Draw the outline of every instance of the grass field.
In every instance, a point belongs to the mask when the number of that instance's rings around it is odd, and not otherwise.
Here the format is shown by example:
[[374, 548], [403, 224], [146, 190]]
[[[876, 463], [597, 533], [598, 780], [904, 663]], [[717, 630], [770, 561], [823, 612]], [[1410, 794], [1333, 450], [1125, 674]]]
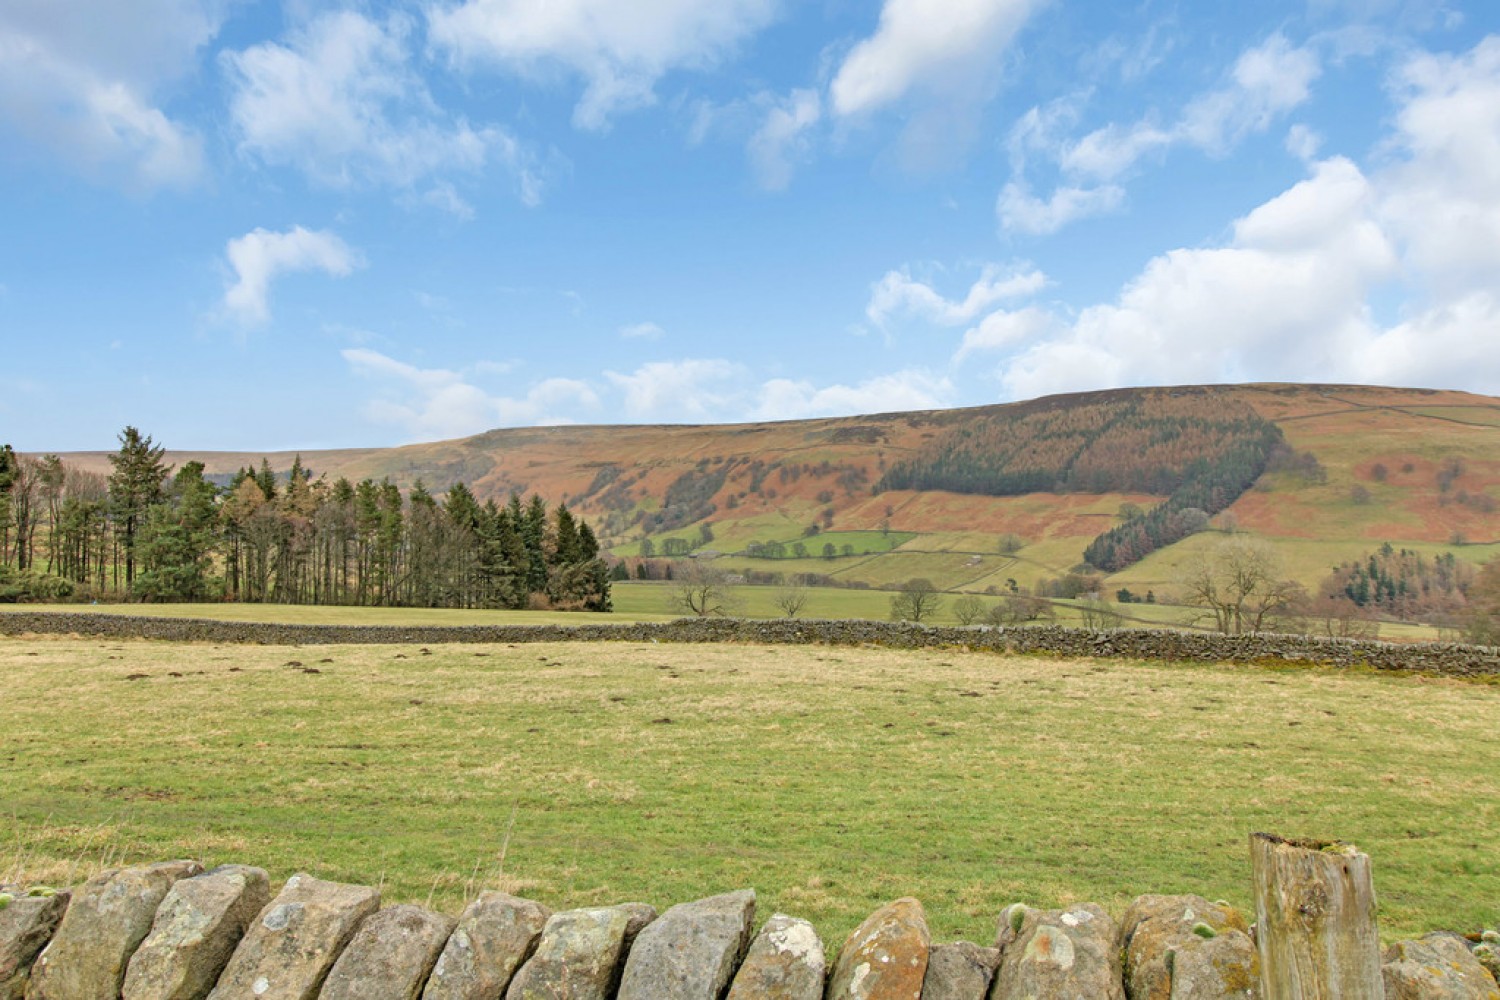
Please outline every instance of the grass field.
[[0, 798], [7, 820], [0, 838], [0, 878], [66, 884], [107, 863], [192, 856], [384, 886], [387, 901], [428, 901], [452, 913], [479, 888], [496, 886], [563, 907], [642, 899], [659, 906], [730, 888], [755, 886], [763, 908], [809, 917], [833, 946], [879, 903], [907, 893], [923, 899], [937, 938], [990, 941], [1000, 908], [1018, 899], [1045, 906], [1092, 898], [1117, 913], [1137, 893], [1191, 891], [1249, 906], [1248, 833], [1346, 837], [1372, 854], [1386, 940], [1440, 927], [1468, 930], [1500, 920], [1500, 687], [1379, 675], [808, 647], [577, 645], [390, 647], [253, 647], [62, 640], [0, 640]]

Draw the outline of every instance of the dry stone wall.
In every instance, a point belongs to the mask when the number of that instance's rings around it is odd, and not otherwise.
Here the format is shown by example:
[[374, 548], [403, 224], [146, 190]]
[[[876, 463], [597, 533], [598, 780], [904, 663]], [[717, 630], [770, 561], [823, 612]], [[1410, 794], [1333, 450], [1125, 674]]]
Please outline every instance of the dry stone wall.
[[[0, 1000], [437, 1000], [859, 1000], [1280, 1000], [1262, 992], [1254, 928], [1231, 906], [1192, 895], [1139, 897], [1118, 921], [1094, 903], [1047, 911], [1016, 904], [999, 913], [993, 946], [932, 942], [920, 901], [900, 898], [873, 912], [828, 959], [813, 925], [781, 913], [759, 918], [754, 890], [730, 892], [658, 911], [643, 903], [553, 912], [538, 903], [495, 892], [482, 893], [457, 919], [406, 903], [382, 908], [378, 889], [294, 875], [269, 899], [263, 870], [235, 864], [205, 871], [193, 861], [178, 861], [106, 871], [70, 891], [0, 887]], [[1474, 940], [1446, 932], [1392, 945], [1384, 954], [1382, 995], [1351, 1000], [1500, 1000], [1494, 973], [1499, 935], [1488, 931]]]
[[500, 643], [603, 641], [631, 642], [868, 645], [902, 649], [959, 647], [974, 650], [1020, 654], [1235, 663], [1285, 662], [1471, 677], [1500, 675], [1500, 648], [1451, 643], [1393, 643], [1266, 634], [1231, 636], [1173, 630], [1089, 630], [1054, 626], [994, 627], [942, 627], [864, 620], [770, 620], [695, 618], [663, 623], [556, 625], [397, 626], [347, 626], [233, 622], [104, 614], [15, 611], [0, 613], [0, 635], [57, 634], [116, 639], [124, 638], [278, 645]]

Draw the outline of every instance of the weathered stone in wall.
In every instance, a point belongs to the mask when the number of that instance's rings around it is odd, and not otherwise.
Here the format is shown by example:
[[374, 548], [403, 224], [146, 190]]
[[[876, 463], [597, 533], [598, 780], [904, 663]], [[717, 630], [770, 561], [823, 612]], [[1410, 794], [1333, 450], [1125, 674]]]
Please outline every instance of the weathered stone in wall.
[[1398, 942], [1386, 950], [1382, 969], [1386, 1000], [1500, 1000], [1500, 989], [1491, 975], [1472, 954], [1466, 943], [1459, 937], [1449, 934], [1428, 934], [1419, 940]]
[[70, 894], [66, 890], [44, 895], [30, 896], [18, 887], [8, 887], [4, 893], [12, 898], [0, 911], [0, 1000], [22, 1000], [35, 960], [54, 935], [69, 904]]
[[36, 961], [27, 995], [30, 1000], [80, 1000], [119, 996], [130, 958], [150, 930], [158, 906], [176, 880], [201, 873], [201, 865], [192, 861], [176, 861], [104, 872], [76, 889], [51, 943]]
[[130, 961], [123, 988], [123, 1000], [200, 1000], [209, 994], [252, 920], [264, 908], [270, 898], [268, 874], [261, 868], [228, 865], [173, 883], [156, 912], [151, 929]]
[[1486, 930], [1482, 935], [1481, 940], [1473, 949], [1472, 954], [1499, 984], [1500, 982], [1500, 932], [1493, 930]]
[[334, 965], [320, 993], [320, 1000], [417, 1000], [455, 924], [453, 918], [413, 905], [398, 905], [380, 911], [364, 921]]
[[423, 994], [424, 1000], [496, 1000], [501, 997], [516, 971], [531, 954], [552, 911], [541, 904], [495, 891], [485, 891], [464, 910], [438, 959]]
[[922, 1000], [984, 1000], [991, 984], [999, 959], [999, 950], [992, 948], [984, 948], [969, 942], [934, 944], [930, 950], [929, 959], [922, 989]]
[[823, 945], [810, 922], [777, 913], [770, 918], [752, 942], [733, 981], [727, 1000], [821, 1000], [826, 974], [826, 962]]
[[826, 996], [832, 1000], [919, 1000], [930, 956], [930, 936], [921, 902], [911, 898], [902, 898], [884, 906], [865, 920], [847, 939], [837, 958]]
[[1226, 904], [1212, 903], [1197, 895], [1147, 895], [1137, 898], [1126, 910], [1121, 922], [1126, 994], [1131, 1000], [1250, 1000], [1258, 996], [1258, 957], [1243, 914]]
[[639, 932], [657, 917], [655, 909], [643, 903], [628, 903], [613, 907], [580, 909], [554, 913], [546, 924], [534, 953], [516, 975], [505, 995], [506, 1000], [609, 1000], [616, 995], [626, 955]]
[[305, 874], [296, 874], [253, 921], [210, 996], [210, 1000], [314, 1000], [332, 966], [362, 922], [379, 908], [379, 893], [376, 889], [321, 880]]
[[671, 907], [641, 931], [629, 953], [619, 991], [619, 1000], [716, 1000], [724, 994], [747, 947], [754, 926], [755, 891], [741, 890]]
[[1124, 1000], [1118, 945], [1119, 933], [1116, 923], [1096, 904], [1082, 904], [1063, 910], [1040, 911], [1024, 907], [1010, 907], [1003, 913], [998, 939], [1001, 943], [1001, 962], [989, 995], [990, 1000], [1022, 1000], [1045, 997], [1051, 1000]]

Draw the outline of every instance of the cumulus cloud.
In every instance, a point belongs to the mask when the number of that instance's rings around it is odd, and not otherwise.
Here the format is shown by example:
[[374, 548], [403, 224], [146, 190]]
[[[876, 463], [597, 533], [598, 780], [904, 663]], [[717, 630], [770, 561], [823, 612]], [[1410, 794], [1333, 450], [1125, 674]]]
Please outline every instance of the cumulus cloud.
[[[410, 62], [411, 22], [397, 14], [379, 22], [353, 10], [323, 14], [293, 33], [285, 43], [267, 42], [221, 56], [232, 87], [230, 112], [240, 151], [269, 164], [292, 166], [322, 185], [345, 186], [360, 182], [412, 186], [425, 179], [453, 172], [476, 172], [494, 161], [515, 175], [518, 196], [529, 205], [538, 202], [542, 187], [542, 160], [514, 136], [494, 126], [477, 127], [441, 112]], [[473, 212], [449, 182], [438, 179], [422, 198], [462, 218]]]
[[201, 50], [216, 36], [224, 16], [223, 3], [200, 0], [144, 0], [129, 4], [100, 0], [20, 0], [0, 6], [0, 120], [58, 156], [74, 168], [100, 181], [139, 191], [192, 184], [202, 176], [202, 141], [193, 129], [174, 119], [158, 103], [158, 93], [190, 72]]
[[1001, 301], [1033, 294], [1047, 284], [1046, 276], [1038, 270], [986, 264], [979, 277], [962, 299], [948, 300], [927, 283], [913, 278], [909, 268], [890, 271], [872, 287], [871, 297], [866, 309], [866, 316], [877, 327], [886, 328], [895, 317], [906, 315], [938, 325], [955, 326], [971, 321]]
[[1346, 368], [1343, 354], [1367, 335], [1366, 301], [1373, 288], [1396, 272], [1395, 248], [1372, 218], [1375, 194], [1363, 173], [1348, 160], [1334, 159], [1318, 164], [1312, 176], [1237, 221], [1227, 247], [1174, 250], [1151, 261], [1115, 302], [1087, 308], [1058, 335], [1032, 345], [1008, 363], [1002, 382], [1016, 396], [1032, 396], [1087, 385], [1230, 381]]
[[684, 359], [682, 360], [647, 362], [628, 375], [609, 371], [604, 376], [623, 393], [625, 412], [633, 418], [643, 420], [709, 420], [721, 417], [740, 401], [742, 394], [741, 384], [747, 373], [742, 366], [724, 359]]
[[[597, 409], [600, 401], [593, 389], [583, 381], [560, 378], [545, 379], [530, 386], [523, 397], [493, 395], [474, 383], [470, 373], [438, 368], [421, 368], [366, 348], [350, 348], [340, 353], [356, 374], [385, 384], [386, 393], [368, 403], [363, 411], [371, 421], [403, 428], [412, 440], [423, 441], [467, 436], [500, 426], [539, 425], [571, 422], [571, 412]], [[483, 361], [471, 369], [473, 374], [483, 374]]]
[[853, 385], [837, 384], [819, 387], [806, 380], [772, 379], [761, 386], [753, 419], [775, 420], [943, 408], [950, 405], [956, 390], [950, 380], [922, 370], [909, 369], [894, 373], [874, 377]]
[[668, 71], [709, 67], [772, 21], [777, 9], [776, 0], [636, 0], [627, 4], [614, 0], [467, 0], [455, 5], [435, 4], [427, 8], [431, 44], [447, 51], [458, 65], [493, 64], [523, 75], [545, 74], [560, 69], [583, 78], [586, 86], [572, 116], [577, 127], [603, 129], [614, 115], [655, 102], [654, 87]]
[[227, 315], [244, 325], [261, 325], [270, 319], [269, 296], [271, 283], [282, 274], [307, 271], [320, 271], [336, 277], [346, 276], [361, 264], [359, 255], [340, 238], [331, 232], [310, 230], [295, 225], [290, 231], [275, 232], [260, 228], [228, 242], [225, 254], [236, 278], [226, 291], [223, 304]]
[[1500, 39], [1487, 39], [1466, 53], [1411, 56], [1395, 71], [1390, 89], [1397, 102], [1391, 130], [1370, 169], [1338, 156], [1310, 162], [1306, 178], [1235, 220], [1223, 245], [1171, 250], [1152, 259], [1115, 299], [1070, 313], [1039, 306], [993, 310], [965, 333], [954, 361], [999, 355], [998, 379], [1010, 396], [1027, 397], [1054, 392], [1144, 383], [1311, 379], [1492, 389], [1500, 375], [1494, 332], [1500, 328], [1500, 83]]
[[833, 111], [844, 118], [872, 112], [895, 103], [914, 90], [935, 91], [946, 96], [972, 94], [975, 86], [993, 75], [999, 56], [1040, 4], [1039, 0], [885, 0], [876, 34], [858, 43], [843, 61], [829, 87]]

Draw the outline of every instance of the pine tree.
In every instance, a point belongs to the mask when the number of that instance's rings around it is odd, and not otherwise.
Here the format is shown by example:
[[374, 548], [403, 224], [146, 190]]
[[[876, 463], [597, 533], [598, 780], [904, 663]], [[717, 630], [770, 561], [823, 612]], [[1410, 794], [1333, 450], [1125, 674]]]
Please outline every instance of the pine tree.
[[162, 460], [165, 448], [154, 445], [150, 436], [142, 436], [135, 427], [127, 426], [119, 437], [121, 448], [109, 458], [114, 470], [109, 478], [109, 498], [111, 517], [117, 528], [125, 558], [125, 581], [127, 590], [132, 586], [135, 574], [137, 534], [150, 507], [163, 499], [163, 484], [169, 469]]

